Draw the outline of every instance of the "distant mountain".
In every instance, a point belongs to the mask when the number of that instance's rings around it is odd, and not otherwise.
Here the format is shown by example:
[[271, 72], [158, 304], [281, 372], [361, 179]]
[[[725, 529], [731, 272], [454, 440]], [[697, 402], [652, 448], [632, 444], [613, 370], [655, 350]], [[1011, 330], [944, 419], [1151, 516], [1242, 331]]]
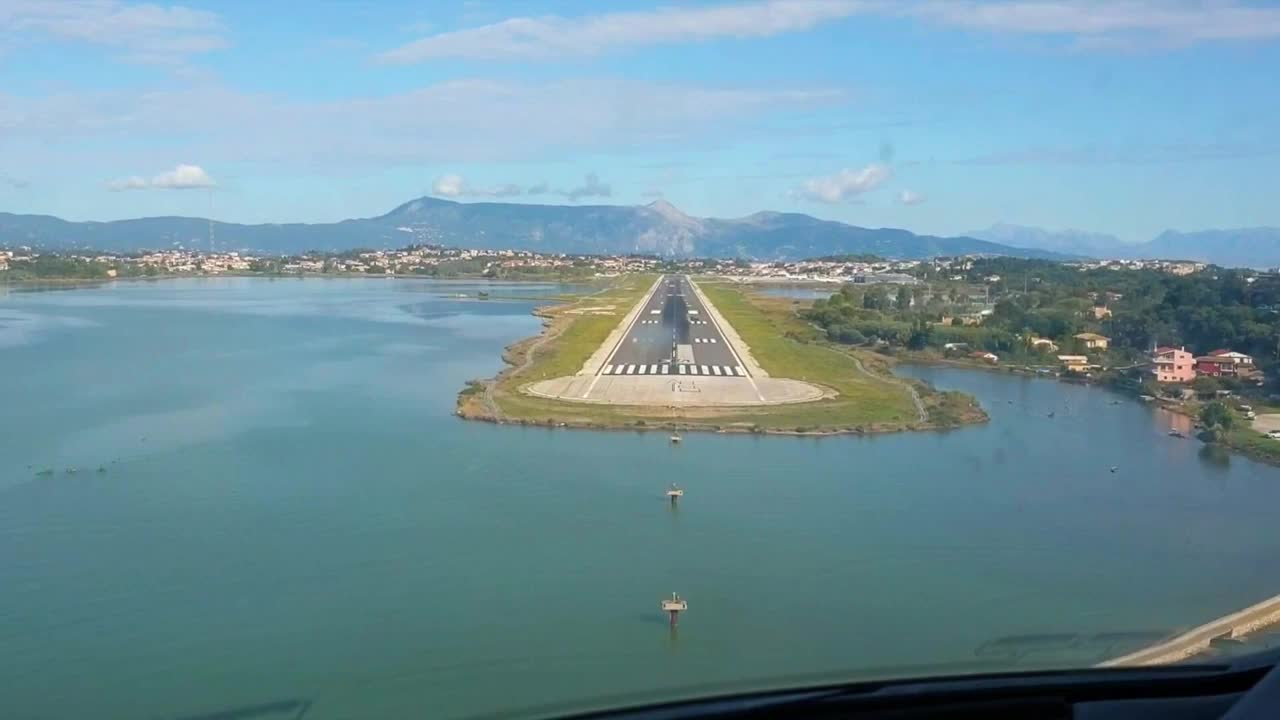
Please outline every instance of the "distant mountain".
[[1181, 232], [1167, 230], [1148, 243], [1138, 246], [1140, 257], [1152, 257], [1203, 261], [1225, 266], [1266, 268], [1280, 266], [1280, 228], [1266, 227], [1208, 230], [1193, 232]]
[[1126, 243], [1111, 235], [1073, 230], [1051, 231], [1040, 228], [1000, 223], [987, 229], [971, 232], [968, 236], [1012, 246], [1096, 258], [1190, 260], [1206, 262], [1228, 267], [1280, 267], [1280, 228], [1265, 227], [1233, 229], [1215, 229], [1192, 232], [1165, 231], [1149, 242]]
[[899, 229], [868, 229], [794, 213], [763, 212], [739, 219], [694, 218], [662, 200], [643, 206], [566, 206], [499, 203], [464, 203], [425, 197], [404, 204], [381, 216], [330, 223], [244, 225], [184, 217], [161, 217], [105, 222], [70, 222], [52, 216], [0, 214], [0, 245], [29, 245], [55, 249], [90, 248], [116, 252], [180, 246], [191, 249], [238, 249], [291, 255], [311, 250], [336, 251], [357, 248], [392, 248], [414, 243], [433, 243], [455, 247], [527, 249], [536, 251], [593, 254], [641, 253], [672, 257], [738, 257], [767, 260], [781, 260], [841, 254], [873, 254], [894, 258], [922, 258], [940, 255], [983, 254], [1047, 258], [1066, 257], [1044, 249], [1025, 249], [971, 237], [938, 237], [918, 235]]
[[1007, 245], [1091, 257], [1116, 257], [1118, 253], [1122, 254], [1132, 247], [1113, 235], [1071, 229], [1059, 231], [1052, 231], [1041, 228], [1004, 223], [998, 223], [986, 229], [965, 233], [968, 236]]

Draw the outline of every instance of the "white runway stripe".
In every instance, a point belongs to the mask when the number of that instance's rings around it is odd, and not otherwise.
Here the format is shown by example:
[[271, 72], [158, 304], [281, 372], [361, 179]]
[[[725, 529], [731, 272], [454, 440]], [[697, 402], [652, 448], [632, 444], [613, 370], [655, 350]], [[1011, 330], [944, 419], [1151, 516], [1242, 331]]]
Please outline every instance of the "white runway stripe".
[[711, 374], [709, 370], [708, 366], [702, 364], [701, 369], [703, 375], [709, 375]]
[[606, 365], [603, 370], [603, 374], [608, 375], [612, 374], [614, 366], [612, 365]]
[[734, 366], [734, 370], [736, 375], [741, 376], [745, 376], [742, 366]]
[[714, 375], [719, 376], [722, 374], [721, 367], [719, 366], [714, 366], [714, 365], [710, 367], [712, 367], [713, 373]]
[[669, 365], [665, 364], [661, 366], [661, 373], [665, 375], [666, 374], [668, 374], [669, 369]]
[[635, 365], [627, 365], [625, 373], [629, 375], [634, 373], [635, 369]]
[[646, 365], [640, 365], [638, 369], [638, 374], [642, 375], [647, 373], [647, 369]]
[[697, 375], [699, 374], [698, 370], [698, 366], [694, 365], [689, 365], [690, 374]]
[[650, 365], [649, 368], [649, 374], [658, 374], [658, 366], [656, 365]]
[[680, 365], [679, 368], [679, 374], [682, 374], [680, 375], [686, 374], [686, 366], [684, 365]]
[[717, 339], [713, 337], [708, 340], [712, 343], [717, 343]]

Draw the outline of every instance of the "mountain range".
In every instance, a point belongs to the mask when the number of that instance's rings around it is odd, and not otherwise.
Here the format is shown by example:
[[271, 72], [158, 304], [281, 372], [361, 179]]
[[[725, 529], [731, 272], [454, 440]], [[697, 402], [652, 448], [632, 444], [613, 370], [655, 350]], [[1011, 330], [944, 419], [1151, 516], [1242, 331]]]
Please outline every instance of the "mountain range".
[[1135, 243], [1122, 241], [1113, 235], [1075, 230], [1052, 231], [1039, 228], [1004, 223], [965, 234], [968, 236], [1017, 247], [1096, 258], [1133, 259], [1175, 259], [1207, 262], [1230, 267], [1280, 267], [1280, 228], [1266, 227], [1206, 230], [1190, 232], [1167, 230], [1149, 241]]
[[105, 222], [72, 222], [49, 216], [0, 213], [0, 245], [27, 245], [52, 249], [93, 249], [118, 252], [176, 247], [204, 250], [244, 250], [278, 254], [297, 254], [312, 250], [337, 251], [359, 248], [393, 248], [419, 242], [466, 248], [504, 248], [576, 254], [649, 254], [671, 257], [737, 257], [764, 260], [785, 260], [843, 254], [871, 254], [895, 258], [922, 258], [942, 255], [983, 254], [1062, 259], [1062, 254], [1041, 249], [1024, 249], [976, 238], [918, 235], [902, 229], [869, 229], [795, 213], [762, 212], [736, 219], [690, 217], [663, 199], [643, 206], [563, 206], [487, 202], [463, 203], [423, 196], [380, 216], [316, 224], [234, 224], [189, 217], [157, 217]]
[[403, 204], [381, 216], [312, 224], [237, 224], [192, 217], [154, 217], [106, 222], [72, 222], [49, 216], [0, 213], [0, 246], [32, 246], [50, 249], [91, 249], [114, 252], [180, 247], [202, 250], [240, 250], [289, 255], [312, 251], [339, 251], [360, 248], [395, 248], [419, 242], [466, 248], [504, 248], [576, 254], [649, 254], [670, 257], [735, 257], [762, 260], [788, 260], [846, 254], [871, 254], [891, 258], [916, 259], [944, 255], [982, 254], [1051, 259], [1094, 258], [1150, 258], [1196, 260], [1229, 266], [1280, 267], [1280, 227], [1190, 232], [1167, 231], [1148, 242], [1126, 243], [1112, 235], [1075, 230], [1055, 231], [1006, 223], [954, 237], [920, 235], [902, 229], [861, 227], [796, 213], [760, 212], [736, 219], [702, 218], [687, 215], [663, 199], [643, 206], [593, 205], [544, 205], [488, 202], [462, 203], [426, 196]]

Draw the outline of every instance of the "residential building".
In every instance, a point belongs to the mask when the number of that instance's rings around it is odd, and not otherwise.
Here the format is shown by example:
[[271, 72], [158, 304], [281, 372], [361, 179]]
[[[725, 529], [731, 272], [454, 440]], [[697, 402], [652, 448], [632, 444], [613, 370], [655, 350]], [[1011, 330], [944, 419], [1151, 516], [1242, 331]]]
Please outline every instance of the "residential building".
[[1083, 373], [1089, 371], [1089, 361], [1087, 356], [1081, 355], [1059, 355], [1057, 358], [1067, 372]]
[[1028, 342], [1032, 350], [1044, 352], [1055, 352], [1059, 350], [1059, 346], [1051, 340], [1046, 338], [1033, 338]]
[[1194, 379], [1196, 375], [1193, 356], [1183, 348], [1159, 347], [1153, 353], [1152, 358], [1153, 366], [1152, 371], [1157, 381], [1162, 383], [1171, 382], [1185, 383]]
[[1073, 335], [1074, 338], [1081, 341], [1086, 348], [1090, 350], [1107, 350], [1109, 345], [1110, 338], [1094, 333], [1086, 332]]
[[1195, 368], [1198, 373], [1214, 377], [1246, 377], [1255, 373], [1254, 359], [1246, 354], [1225, 349], [1211, 351], [1208, 355], [1195, 358]]
[[1100, 320], [1112, 317], [1112, 312], [1107, 306], [1093, 306], [1091, 310], [1095, 320]]

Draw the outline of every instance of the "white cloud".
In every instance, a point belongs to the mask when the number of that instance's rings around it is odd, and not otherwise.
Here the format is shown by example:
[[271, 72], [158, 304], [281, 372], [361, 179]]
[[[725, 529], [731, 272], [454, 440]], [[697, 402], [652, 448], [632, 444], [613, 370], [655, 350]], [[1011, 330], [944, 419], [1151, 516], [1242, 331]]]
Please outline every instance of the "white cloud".
[[586, 175], [582, 184], [571, 189], [558, 191], [558, 194], [573, 202], [585, 197], [612, 197], [612, 190], [610, 185], [601, 183], [596, 173], [592, 172]]
[[876, 163], [857, 170], [844, 169], [833, 175], [806, 180], [792, 195], [816, 202], [831, 204], [854, 201], [863, 194], [879, 187], [892, 177], [892, 169], [887, 165]]
[[102, 91], [37, 97], [0, 94], [0, 137], [4, 137], [6, 160], [48, 164], [76, 159], [80, 143], [95, 139], [101, 164], [145, 161], [164, 162], [177, 143], [190, 155], [242, 162], [259, 162], [313, 172], [323, 168], [348, 171], [354, 162], [384, 166], [563, 157], [565, 153], [623, 146], [638, 150], [752, 131], [753, 125], [771, 114], [844, 103], [844, 93], [823, 89], [731, 89], [601, 78], [549, 82], [447, 81], [400, 94], [317, 102], [241, 92], [214, 85], [200, 85], [183, 91]]
[[1235, 0], [907, 0], [763, 0], [705, 7], [664, 7], [651, 10], [572, 17], [551, 16], [514, 17], [482, 26], [434, 34], [378, 55], [381, 62], [414, 63], [446, 58], [481, 60], [535, 60], [587, 56], [654, 45], [693, 42], [724, 38], [757, 38], [807, 30], [822, 23], [862, 14], [919, 21], [951, 28], [992, 33], [1066, 37], [1082, 48], [1177, 46], [1212, 41], [1280, 38], [1280, 8], [1247, 5]]
[[489, 188], [480, 188], [472, 187], [461, 175], [449, 174], [437, 178], [433, 183], [431, 191], [433, 195], [453, 198], [470, 197], [504, 198], [522, 195], [523, 191], [519, 186], [513, 183], [505, 183]]
[[924, 203], [928, 198], [924, 195], [914, 191], [903, 189], [898, 195], [898, 201], [903, 205], [912, 206]]
[[857, 0], [763, 0], [765, 1], [704, 7], [665, 7], [647, 11], [621, 12], [574, 18], [554, 16], [509, 18], [493, 24], [432, 35], [381, 54], [379, 60], [394, 63], [413, 63], [442, 58], [459, 58], [492, 60], [537, 59], [593, 55], [606, 51], [660, 44], [697, 41], [725, 37], [740, 38], [763, 37], [809, 29], [823, 22], [849, 16], [880, 3]]
[[113, 0], [0, 0], [0, 37], [18, 41], [42, 39], [84, 43], [115, 49], [126, 59], [141, 62], [171, 63], [227, 46], [223, 25], [216, 14], [179, 5], [140, 4]]
[[215, 181], [200, 166], [180, 164], [172, 170], [160, 173], [148, 179], [140, 176], [131, 176], [111, 181], [107, 184], [108, 189], [115, 191], [149, 189], [189, 189], [210, 188], [216, 185]]
[[465, 181], [461, 176], [449, 174], [439, 177], [433, 182], [431, 191], [433, 195], [454, 198], [463, 196], [467, 191], [467, 186]]
[[1280, 37], [1280, 8], [1244, 5], [1236, 0], [1080, 0], [1076, 2], [1057, 0], [1019, 0], [995, 2], [990, 0], [928, 0], [898, 7], [899, 13], [948, 26], [995, 33], [1069, 36], [1075, 38], [1079, 47], [1120, 47], [1132, 44], [1147, 46], [1155, 39], [1166, 45], [1186, 45], [1209, 41], [1264, 39]]
[[[462, 175], [447, 174], [436, 178], [432, 185], [431, 194], [442, 197], [453, 198], [503, 198], [519, 196], [525, 194], [532, 196], [548, 194], [552, 192], [548, 183], [542, 182], [532, 185], [526, 190], [514, 183], [505, 183], [486, 188], [473, 187]], [[612, 194], [611, 185], [601, 183], [596, 173], [590, 173], [585, 176], [583, 183], [573, 188], [554, 190], [555, 194], [574, 202], [585, 197], [610, 197]]]

